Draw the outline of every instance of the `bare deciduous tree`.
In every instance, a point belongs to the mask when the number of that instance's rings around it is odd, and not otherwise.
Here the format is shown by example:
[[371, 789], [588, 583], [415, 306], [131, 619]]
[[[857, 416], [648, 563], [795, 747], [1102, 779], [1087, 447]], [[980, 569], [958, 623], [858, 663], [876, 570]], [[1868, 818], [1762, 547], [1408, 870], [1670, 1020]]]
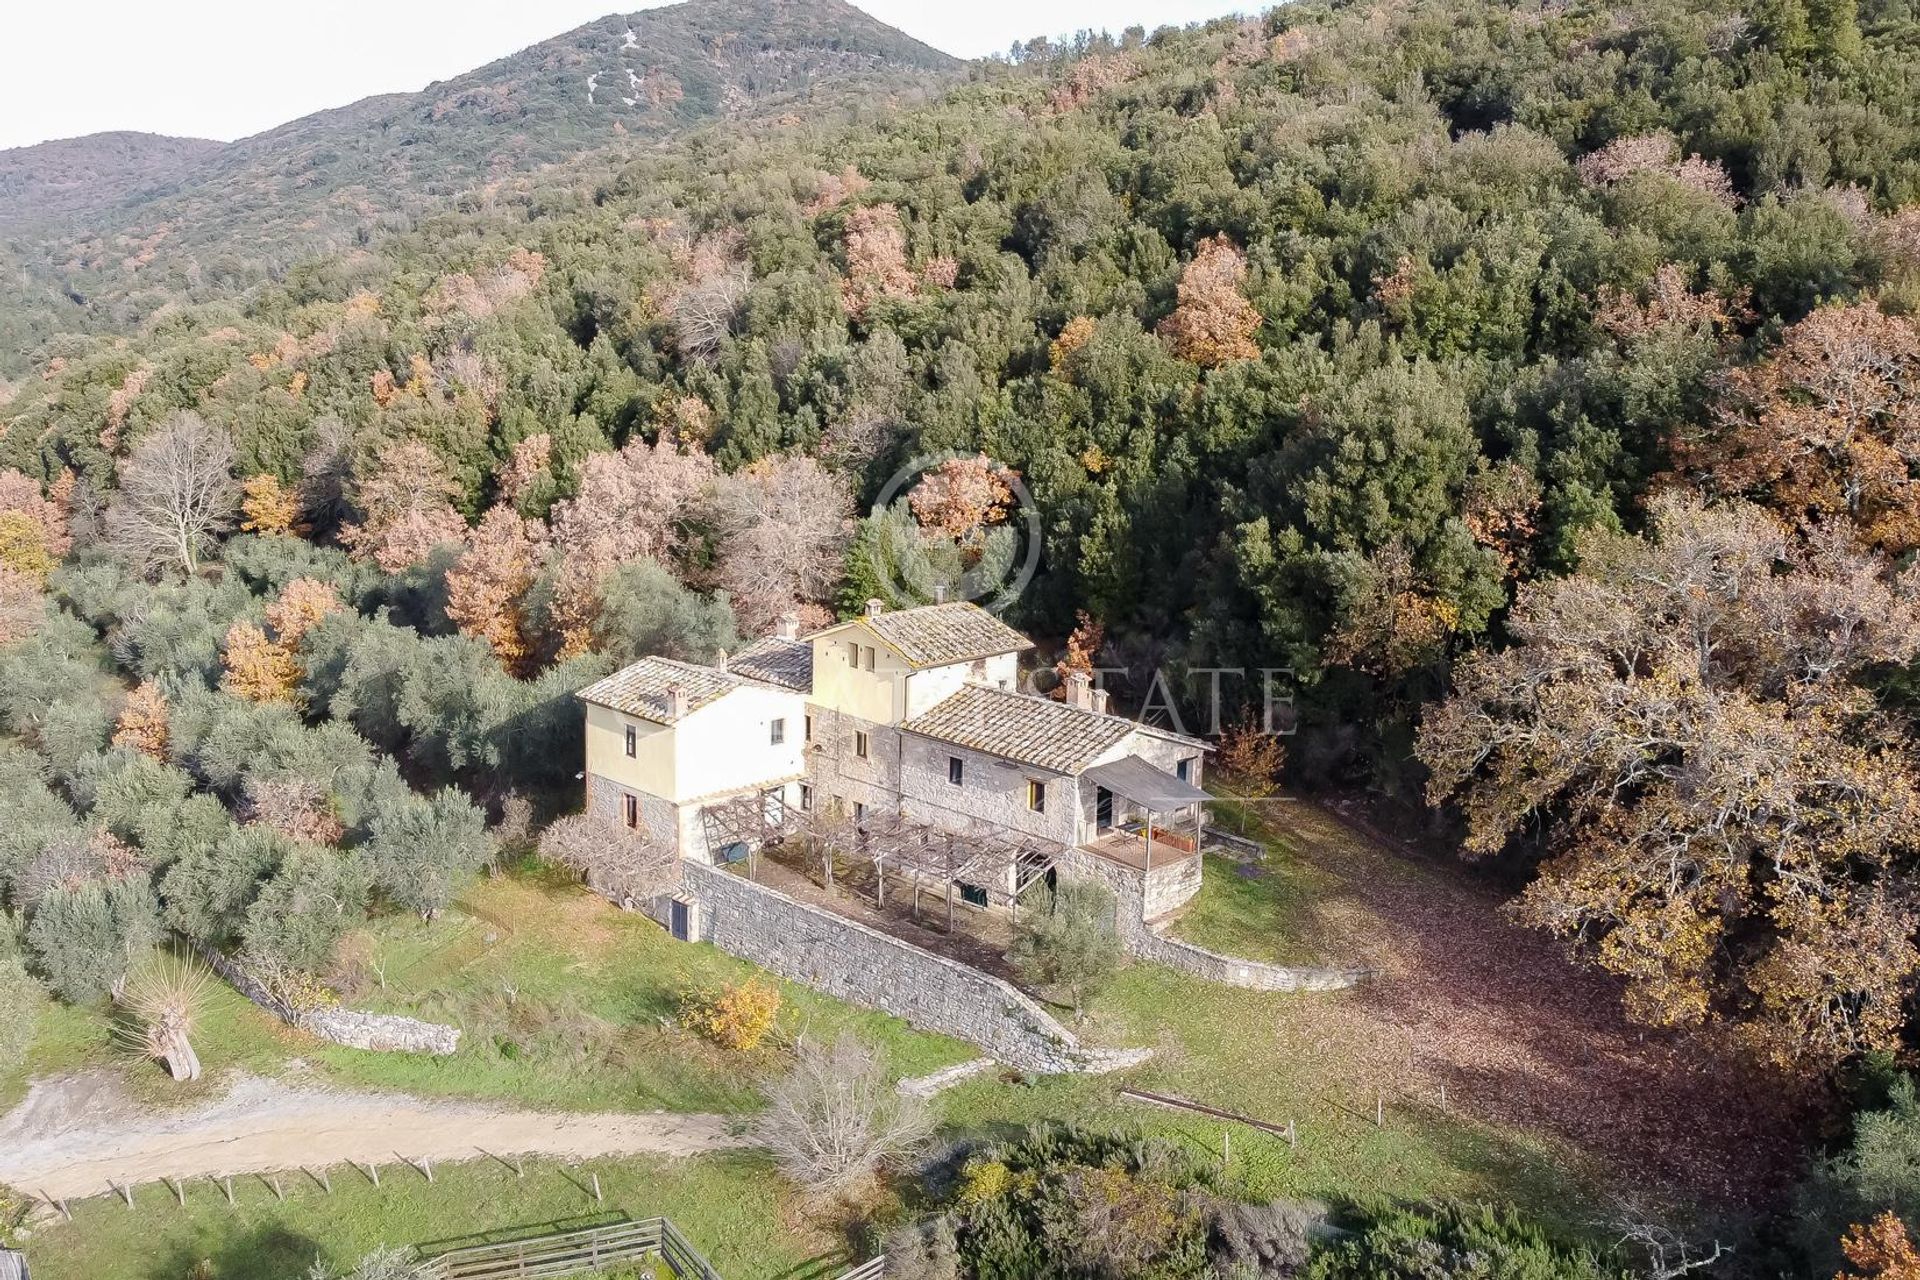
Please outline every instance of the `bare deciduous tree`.
[[632, 910], [638, 903], [657, 896], [679, 884], [679, 859], [675, 851], [640, 832], [587, 815], [574, 815], [557, 820], [543, 833], [539, 846], [542, 858], [580, 873], [589, 887], [625, 909]]
[[751, 276], [746, 264], [738, 262], [716, 262], [675, 294], [667, 308], [674, 328], [676, 343], [683, 354], [696, 358], [712, 358], [731, 331], [750, 290]]
[[803, 602], [826, 600], [842, 574], [845, 550], [852, 533], [852, 501], [844, 481], [806, 456], [772, 456], [715, 482], [714, 519], [720, 534], [719, 583], [731, 594], [744, 631], [761, 632]]
[[812, 1191], [833, 1195], [854, 1189], [882, 1169], [906, 1159], [922, 1147], [932, 1134], [932, 1119], [922, 1101], [900, 1095], [886, 1077], [879, 1053], [850, 1035], [843, 1035], [830, 1047], [802, 1039], [793, 1070], [770, 1090], [770, 1106], [753, 1122], [753, 1136], [772, 1152], [777, 1165], [789, 1178]]
[[227, 431], [210, 425], [193, 412], [183, 411], [172, 415], [161, 429], [139, 442], [119, 470], [119, 491], [108, 509], [108, 538], [116, 552], [148, 569], [176, 565], [189, 575], [195, 573], [207, 548], [233, 525], [241, 490], [233, 475], [234, 445]]

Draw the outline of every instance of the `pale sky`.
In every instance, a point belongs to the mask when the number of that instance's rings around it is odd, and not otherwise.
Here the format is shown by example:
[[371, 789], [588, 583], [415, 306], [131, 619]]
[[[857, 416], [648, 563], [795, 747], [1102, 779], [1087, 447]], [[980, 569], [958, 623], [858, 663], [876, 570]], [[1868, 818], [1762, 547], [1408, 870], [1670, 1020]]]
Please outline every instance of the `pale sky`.
[[[418, 90], [600, 17], [629, 10], [636, 0], [318, 0], [300, 5], [261, 0], [83, 0], [71, 5], [38, 0], [9, 0], [3, 19], [6, 67], [0, 75], [0, 149], [107, 130], [130, 130], [228, 140], [259, 132], [299, 116], [380, 93]], [[1117, 32], [1134, 23], [1153, 29], [1265, 6], [1257, 0], [854, 0], [869, 13], [940, 49], [966, 58], [1004, 51], [1016, 40], [1093, 28]]]

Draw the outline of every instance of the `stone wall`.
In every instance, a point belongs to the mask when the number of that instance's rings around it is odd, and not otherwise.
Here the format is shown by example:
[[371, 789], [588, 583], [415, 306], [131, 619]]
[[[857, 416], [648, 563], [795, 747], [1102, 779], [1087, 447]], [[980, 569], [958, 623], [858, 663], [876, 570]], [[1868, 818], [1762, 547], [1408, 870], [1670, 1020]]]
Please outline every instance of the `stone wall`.
[[443, 1056], [457, 1052], [461, 1029], [396, 1015], [361, 1012], [334, 1006], [298, 1011], [272, 995], [259, 980], [221, 953], [205, 947], [195, 947], [213, 969], [245, 997], [283, 1021], [333, 1043], [364, 1050], [426, 1053]]
[[1146, 876], [1145, 918], [1150, 921], [1161, 918], [1191, 900], [1200, 890], [1203, 877], [1203, 858], [1197, 855], [1185, 855], [1169, 850], [1170, 857], [1158, 858]]
[[[918, 1027], [970, 1041], [998, 1060], [1020, 1069], [1043, 1073], [1111, 1071], [1146, 1060], [1151, 1050], [1106, 1050], [1087, 1047], [1029, 997], [1001, 979], [722, 870], [687, 864], [679, 897], [698, 904], [697, 936], [786, 978], [849, 1001], [898, 1016]], [[653, 905], [655, 915], [665, 915], [667, 898]]]
[[649, 837], [688, 855], [690, 851], [683, 848], [678, 807], [671, 802], [649, 793], [626, 787], [615, 781], [589, 772], [586, 777], [586, 810], [589, 815], [612, 826], [623, 826], [625, 822], [623, 798], [627, 795], [638, 796], [640, 825]]
[[[1061, 853], [1058, 865], [1062, 875], [1098, 880], [1115, 893], [1117, 925], [1125, 949], [1133, 956], [1222, 984], [1263, 991], [1329, 991], [1355, 986], [1372, 976], [1366, 969], [1282, 966], [1217, 953], [1153, 932], [1143, 914], [1141, 875], [1081, 850], [1071, 849]], [[1195, 858], [1187, 860], [1197, 876], [1202, 860]]]

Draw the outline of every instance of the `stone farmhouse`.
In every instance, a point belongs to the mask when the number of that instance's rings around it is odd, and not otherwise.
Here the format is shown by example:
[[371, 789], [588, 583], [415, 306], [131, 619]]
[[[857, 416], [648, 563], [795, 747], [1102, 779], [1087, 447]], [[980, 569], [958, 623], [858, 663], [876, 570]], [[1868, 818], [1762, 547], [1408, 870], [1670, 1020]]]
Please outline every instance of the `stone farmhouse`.
[[[604, 819], [643, 830], [696, 864], [719, 865], [745, 858], [751, 842], [714, 815], [744, 797], [760, 797], [771, 811], [838, 812], [856, 827], [892, 814], [956, 836], [1013, 838], [1033, 851], [1080, 851], [1141, 886], [1144, 916], [1160, 917], [1190, 899], [1199, 887], [1206, 793], [1201, 788], [1207, 743], [1114, 714], [1085, 677], [1069, 678], [1064, 702], [1019, 691], [1019, 658], [1032, 642], [970, 602], [886, 611], [874, 600], [862, 616], [803, 637], [790, 619], [775, 634], [709, 666], [649, 657], [584, 689], [588, 808]], [[1058, 859], [1033, 856], [998, 870], [1007, 884], [959, 883], [961, 899], [979, 906], [1017, 892]]]
[[[974, 605], [950, 602], [889, 612], [872, 600], [861, 616], [803, 637], [792, 620], [740, 653], [708, 665], [649, 657], [584, 689], [588, 812], [678, 852], [676, 886], [639, 905], [682, 940], [705, 941], [797, 982], [975, 1043], [995, 1060], [1036, 1072], [1116, 1071], [1142, 1061], [1151, 1050], [1089, 1046], [1010, 979], [989, 940], [1039, 897], [1035, 882], [1066, 876], [1102, 882], [1114, 892], [1116, 932], [1131, 955], [1215, 981], [1263, 991], [1332, 990], [1363, 979], [1361, 971], [1289, 968], [1205, 950], [1166, 934], [1166, 921], [1201, 888], [1202, 847], [1235, 843], [1205, 825], [1205, 742], [1114, 715], [1087, 679], [1069, 679], [1062, 701], [1019, 691], [1019, 664], [1031, 641]], [[836, 857], [872, 872], [857, 901], [833, 880]], [[821, 886], [790, 865], [796, 845], [824, 847]], [[945, 928], [936, 932], [919, 914], [926, 888], [944, 902]], [[970, 929], [956, 931], [956, 910], [969, 916]], [[887, 885], [903, 886], [888, 913]]]

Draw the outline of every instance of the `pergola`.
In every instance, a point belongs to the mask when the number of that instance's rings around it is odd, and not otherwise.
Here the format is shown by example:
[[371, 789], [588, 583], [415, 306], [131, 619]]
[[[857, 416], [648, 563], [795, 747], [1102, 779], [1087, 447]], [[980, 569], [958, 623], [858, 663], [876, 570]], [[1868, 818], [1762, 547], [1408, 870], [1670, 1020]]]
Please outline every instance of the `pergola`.
[[778, 843], [806, 829], [810, 815], [787, 804], [779, 789], [738, 795], [704, 805], [699, 813], [707, 848], [716, 861], [737, 862], [740, 856], [732, 851], [742, 850], [757, 878], [757, 852], [766, 845]]
[[819, 849], [827, 888], [833, 888], [835, 853], [869, 863], [875, 871], [875, 905], [883, 908], [889, 875], [909, 877], [913, 887], [912, 915], [919, 920], [922, 891], [929, 881], [943, 886], [947, 930], [953, 929], [955, 891], [962, 882], [984, 894], [989, 903], [1009, 906], [1017, 919], [1019, 894], [1056, 863], [1060, 849], [1055, 843], [977, 822], [960, 832], [897, 812], [871, 813], [857, 822], [835, 810], [808, 812], [787, 804], [778, 792], [739, 795], [703, 806], [701, 817], [708, 847], [720, 861], [748, 860], [750, 876], [758, 878], [758, 850], [802, 838]]
[[1125, 757], [1087, 769], [1082, 776], [1093, 784], [1129, 801], [1148, 815], [1145, 825], [1145, 872], [1151, 873], [1155, 820], [1162, 814], [1192, 806], [1194, 810], [1194, 850], [1199, 851], [1203, 838], [1205, 814], [1204, 803], [1211, 798], [1207, 792], [1135, 756]]
[[960, 832], [897, 812], [872, 815], [853, 826], [852, 852], [870, 861], [876, 873], [875, 906], [884, 906], [887, 872], [910, 876], [914, 892], [912, 914], [918, 920], [922, 886], [929, 880], [944, 886], [947, 931], [953, 930], [955, 888], [963, 882], [981, 891], [989, 902], [1009, 906], [1016, 920], [1020, 893], [1058, 860], [1059, 846], [1053, 842], [977, 822]]

